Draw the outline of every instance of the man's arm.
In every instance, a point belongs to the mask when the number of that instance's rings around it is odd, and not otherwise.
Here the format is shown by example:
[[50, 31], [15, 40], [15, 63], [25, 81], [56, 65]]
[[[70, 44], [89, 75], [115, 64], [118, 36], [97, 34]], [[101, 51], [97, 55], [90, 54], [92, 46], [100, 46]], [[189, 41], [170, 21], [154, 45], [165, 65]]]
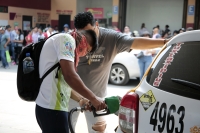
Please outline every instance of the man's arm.
[[60, 62], [62, 73], [66, 82], [67, 82], [69, 86], [81, 95], [89, 100], [92, 104], [97, 110], [105, 109], [106, 107], [106, 106], [103, 100], [95, 96], [84, 84], [78, 75], [75, 71], [74, 66], [74, 62], [72, 62], [67, 60], [61, 59]]
[[[89, 102], [89, 100], [85, 98], [78, 93], [72, 89], [70, 98], [78, 102], [81, 107], [82, 107], [84, 104], [86, 108], [88, 106], [86, 106]], [[89, 110], [89, 107], [88, 108]]]
[[156, 48], [164, 46], [164, 42], [166, 41], [166, 42], [169, 40], [161, 39], [155, 39], [147, 38], [139, 37], [135, 37], [133, 42], [131, 46], [131, 49], [149, 49]]
[[82, 96], [78, 93], [72, 89], [70, 98], [78, 102], [84, 97]]
[[4, 45], [5, 49], [6, 47], [10, 41], [10, 38], [7, 38], [7, 41]]
[[94, 100], [96, 96], [86, 87], [78, 75], [75, 71], [74, 66], [74, 62], [73, 62], [66, 60], [61, 59], [60, 62], [61, 67], [63, 75], [65, 80], [69, 85], [72, 88], [77, 92], [83, 96], [90, 100]]

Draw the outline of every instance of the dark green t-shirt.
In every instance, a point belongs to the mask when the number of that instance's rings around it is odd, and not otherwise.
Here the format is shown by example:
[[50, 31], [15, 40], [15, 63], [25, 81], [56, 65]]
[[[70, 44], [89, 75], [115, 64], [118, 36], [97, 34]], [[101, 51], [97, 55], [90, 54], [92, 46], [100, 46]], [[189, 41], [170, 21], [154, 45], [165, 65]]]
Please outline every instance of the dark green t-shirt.
[[88, 64], [89, 56], [87, 55], [83, 57], [80, 57], [80, 59], [78, 67], [78, 73], [81, 78], [87, 87], [95, 94], [100, 97], [105, 97], [107, 93], [106, 89], [110, 72], [111, 66], [114, 58], [118, 53], [129, 50], [133, 42], [134, 38], [115, 31], [110, 29], [100, 28], [99, 31], [100, 31], [99, 40], [99, 47], [93, 55], [91, 59], [91, 63], [90, 65]]

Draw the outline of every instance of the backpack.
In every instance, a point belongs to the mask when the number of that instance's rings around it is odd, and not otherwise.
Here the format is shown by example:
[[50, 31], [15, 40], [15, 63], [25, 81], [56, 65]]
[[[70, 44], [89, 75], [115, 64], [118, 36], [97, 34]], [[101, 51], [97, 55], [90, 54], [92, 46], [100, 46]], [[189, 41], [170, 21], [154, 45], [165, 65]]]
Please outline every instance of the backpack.
[[[39, 64], [40, 54], [44, 44], [48, 38], [47, 39], [34, 44], [33, 43], [28, 45], [25, 47], [24, 47], [19, 56], [19, 61], [17, 73], [17, 84], [18, 94], [20, 98], [26, 101], [35, 101], [38, 95], [42, 82], [46, 76], [50, 73], [56, 68], [60, 69], [60, 65], [61, 64], [57, 63], [53, 66], [40, 78], [39, 71]], [[24, 75], [23, 68], [23, 61], [25, 57], [26, 59], [26, 53], [30, 53], [30, 57], [31, 57], [34, 63], [34, 70], [29, 73], [25, 74]], [[56, 34], [54, 34], [49, 37], [49, 38], [54, 35]], [[56, 73], [56, 79], [58, 75]], [[57, 72], [58, 74], [58, 71]]]

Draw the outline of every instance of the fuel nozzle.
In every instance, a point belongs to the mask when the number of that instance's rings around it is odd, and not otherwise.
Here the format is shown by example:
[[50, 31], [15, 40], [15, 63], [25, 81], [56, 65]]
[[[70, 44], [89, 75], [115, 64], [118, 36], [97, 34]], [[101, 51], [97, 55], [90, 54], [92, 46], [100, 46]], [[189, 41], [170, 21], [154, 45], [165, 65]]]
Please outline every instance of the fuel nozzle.
[[107, 108], [103, 110], [99, 111], [96, 111], [95, 107], [93, 106], [91, 107], [93, 112], [94, 117], [102, 116], [106, 115], [113, 114], [115, 113], [115, 115], [117, 111], [118, 113], [120, 101], [120, 97], [118, 96], [111, 96], [113, 97], [109, 97], [105, 98], [105, 102], [107, 106]]

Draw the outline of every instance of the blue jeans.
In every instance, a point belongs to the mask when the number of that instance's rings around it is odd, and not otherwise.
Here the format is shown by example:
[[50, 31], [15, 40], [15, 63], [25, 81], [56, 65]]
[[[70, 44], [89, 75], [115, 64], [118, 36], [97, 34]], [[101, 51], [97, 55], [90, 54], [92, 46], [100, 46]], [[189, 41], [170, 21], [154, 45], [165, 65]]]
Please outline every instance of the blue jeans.
[[7, 50], [0, 50], [1, 59], [3, 67], [8, 67], [8, 63], [6, 59], [6, 55], [5, 51]]
[[12, 57], [11, 59], [14, 60], [15, 58], [15, 50], [14, 46], [15, 48], [15, 44], [16, 43], [12, 42], [8, 45], [10, 54]]
[[152, 61], [152, 56], [144, 56], [139, 59], [138, 60], [139, 65], [140, 69], [140, 80], [141, 80], [145, 72], [151, 63]]

